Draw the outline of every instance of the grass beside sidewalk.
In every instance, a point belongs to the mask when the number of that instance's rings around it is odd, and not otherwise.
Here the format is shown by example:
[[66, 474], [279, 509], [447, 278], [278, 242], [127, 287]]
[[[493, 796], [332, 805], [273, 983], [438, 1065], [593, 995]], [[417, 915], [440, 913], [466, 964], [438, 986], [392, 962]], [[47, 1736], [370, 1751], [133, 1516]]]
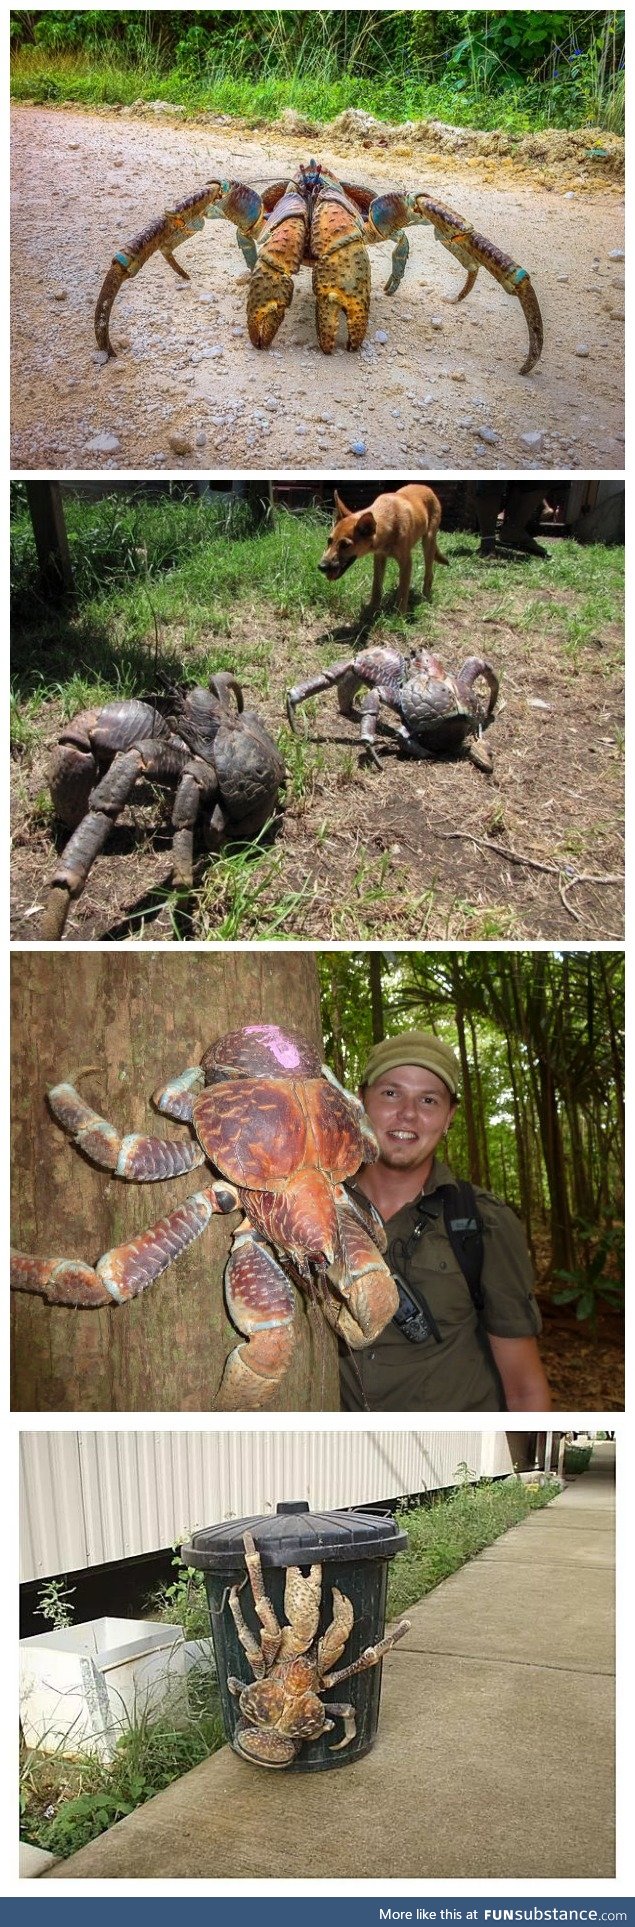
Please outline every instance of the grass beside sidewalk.
[[463, 1476], [461, 1484], [449, 1494], [440, 1494], [431, 1504], [418, 1507], [413, 1511], [397, 1514], [398, 1522], [408, 1534], [408, 1549], [397, 1557], [389, 1572], [387, 1614], [389, 1620], [395, 1619], [470, 1559], [536, 1510], [548, 1505], [562, 1488], [554, 1477], [543, 1483], [515, 1479], [469, 1483], [469, 1468], [465, 1466], [457, 1469]]

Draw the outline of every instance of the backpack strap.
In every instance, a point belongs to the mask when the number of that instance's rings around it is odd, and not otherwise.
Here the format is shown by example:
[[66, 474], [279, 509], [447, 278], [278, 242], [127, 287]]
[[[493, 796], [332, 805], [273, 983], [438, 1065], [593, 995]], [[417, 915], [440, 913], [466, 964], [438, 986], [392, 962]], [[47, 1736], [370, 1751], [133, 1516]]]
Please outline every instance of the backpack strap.
[[485, 1309], [485, 1300], [481, 1281], [484, 1255], [483, 1226], [478, 1210], [474, 1188], [468, 1181], [458, 1180], [451, 1185], [443, 1186], [443, 1216], [447, 1236], [452, 1249], [465, 1278], [476, 1313], [481, 1319]]

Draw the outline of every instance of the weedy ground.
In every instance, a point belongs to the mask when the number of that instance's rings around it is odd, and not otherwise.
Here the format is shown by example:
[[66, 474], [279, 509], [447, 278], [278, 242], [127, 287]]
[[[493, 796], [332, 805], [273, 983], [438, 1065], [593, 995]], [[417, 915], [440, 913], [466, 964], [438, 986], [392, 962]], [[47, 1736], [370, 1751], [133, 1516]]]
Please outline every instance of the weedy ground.
[[[187, 1727], [178, 1730], [166, 1724], [131, 1726], [120, 1741], [114, 1761], [107, 1766], [89, 1757], [68, 1761], [59, 1753], [26, 1750], [21, 1763], [20, 1797], [22, 1837], [65, 1859], [215, 1751], [224, 1741], [216, 1691], [208, 1676], [193, 1688], [190, 1674], [191, 1719]], [[552, 1500], [560, 1489], [557, 1480], [535, 1485], [516, 1480], [470, 1484], [468, 1465], [456, 1469], [462, 1483], [450, 1494], [440, 1494], [433, 1503], [397, 1515], [398, 1524], [408, 1533], [408, 1549], [394, 1561], [389, 1575], [387, 1617], [391, 1621], [512, 1526]], [[183, 1571], [179, 1579], [152, 1599], [153, 1616], [183, 1621], [189, 1637], [205, 1616], [203, 1574]]]
[[[201, 939], [506, 939], [622, 936], [620, 885], [575, 880], [623, 871], [623, 551], [548, 538], [549, 561], [478, 557], [475, 535], [441, 533], [450, 568], [436, 570], [431, 605], [421, 599], [421, 560], [417, 554], [408, 619], [397, 616], [390, 564], [382, 613], [368, 637], [361, 616], [370, 588], [371, 563], [362, 560], [337, 584], [328, 584], [316, 569], [329, 525], [323, 512], [276, 512], [274, 525], [253, 533], [243, 504], [224, 498], [184, 502], [165, 495], [157, 501], [66, 501], [77, 596], [76, 611], [62, 615], [38, 599], [32, 534], [19, 498], [13, 525], [13, 934], [35, 938], [45, 881], [63, 841], [52, 820], [45, 768], [61, 722], [78, 709], [118, 697], [153, 693], [157, 674], [191, 683], [232, 668], [279, 743], [288, 771], [286, 810], [258, 844], [200, 862], [194, 899], [184, 905], [169, 888], [169, 805], [159, 795], [126, 810], [69, 921], [68, 935], [89, 938], [197, 935]], [[382, 770], [369, 769], [360, 757], [357, 724], [341, 718], [333, 691], [305, 706], [294, 737], [285, 722], [284, 694], [288, 686], [358, 651], [365, 640], [431, 647], [455, 671], [470, 653], [487, 655], [501, 679], [498, 715], [489, 737], [495, 773], [487, 778], [465, 758], [410, 763], [397, 757], [387, 711], [381, 725]]]

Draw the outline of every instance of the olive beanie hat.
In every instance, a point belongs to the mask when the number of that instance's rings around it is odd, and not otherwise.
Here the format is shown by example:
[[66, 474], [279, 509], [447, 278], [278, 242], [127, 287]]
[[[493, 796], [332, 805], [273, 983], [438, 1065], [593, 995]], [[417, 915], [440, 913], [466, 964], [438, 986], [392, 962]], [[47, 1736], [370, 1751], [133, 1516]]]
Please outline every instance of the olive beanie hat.
[[454, 1098], [457, 1096], [460, 1078], [460, 1065], [452, 1049], [431, 1032], [411, 1031], [386, 1039], [371, 1050], [361, 1078], [361, 1087], [373, 1085], [380, 1076], [403, 1065], [416, 1065], [429, 1070], [442, 1080]]

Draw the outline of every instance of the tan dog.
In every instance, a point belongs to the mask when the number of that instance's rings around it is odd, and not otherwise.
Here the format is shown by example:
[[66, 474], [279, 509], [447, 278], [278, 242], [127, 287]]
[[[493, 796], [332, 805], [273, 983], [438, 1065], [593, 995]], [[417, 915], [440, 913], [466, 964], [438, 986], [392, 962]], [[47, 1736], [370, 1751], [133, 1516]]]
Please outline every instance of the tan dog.
[[372, 553], [374, 566], [370, 611], [373, 615], [379, 612], [386, 564], [389, 559], [397, 560], [399, 568], [398, 607], [401, 614], [406, 616], [412, 572], [412, 551], [417, 541], [421, 540], [425, 559], [424, 597], [431, 600], [433, 567], [435, 562], [447, 565], [447, 559], [440, 554], [436, 540], [442, 516], [441, 504], [431, 488], [424, 485], [408, 484], [393, 493], [380, 495], [369, 508], [355, 513], [349, 512], [335, 491], [335, 501], [338, 518], [331, 532], [328, 546], [317, 567], [331, 580], [338, 580], [356, 560]]

